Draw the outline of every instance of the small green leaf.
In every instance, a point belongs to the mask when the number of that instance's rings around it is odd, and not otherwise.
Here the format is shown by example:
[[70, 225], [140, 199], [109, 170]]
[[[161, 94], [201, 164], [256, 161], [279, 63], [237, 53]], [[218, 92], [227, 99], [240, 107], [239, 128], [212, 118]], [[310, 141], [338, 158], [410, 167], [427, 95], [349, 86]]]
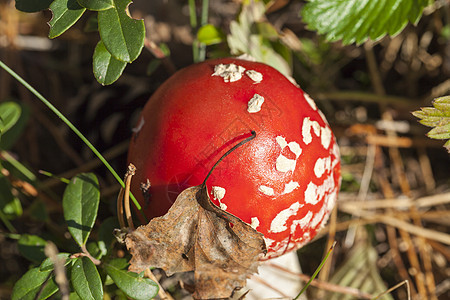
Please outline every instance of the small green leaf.
[[0, 104], [0, 136], [6, 132], [12, 127], [16, 124], [20, 117], [21, 112], [21, 108], [20, 105], [15, 102], [9, 101], [11, 102], [5, 102]]
[[[450, 139], [450, 96], [445, 96], [436, 99], [432, 102], [434, 107], [425, 107], [418, 111], [412, 112], [413, 115], [421, 120], [419, 122], [424, 125], [430, 127], [435, 127], [427, 133], [427, 136], [433, 139]], [[444, 146], [450, 153], [450, 141], [447, 141]]]
[[208, 45], [212, 45], [220, 43], [224, 41], [225, 39], [225, 34], [218, 28], [211, 24], [206, 24], [199, 29], [197, 33], [197, 39], [202, 43], [208, 46]]
[[13, 289], [12, 299], [46, 299], [55, 293], [58, 289], [51, 275], [52, 275], [51, 271], [42, 272], [37, 268], [33, 268], [23, 275], [16, 283]]
[[38, 236], [34, 235], [22, 234], [18, 241], [18, 249], [21, 255], [33, 262], [37, 263], [41, 263], [46, 257], [44, 253], [44, 248], [46, 244], [46, 241]]
[[73, 178], [65, 190], [63, 198], [63, 207], [64, 217], [68, 226], [69, 231], [76, 242], [81, 246], [85, 244], [96, 219], [100, 197], [98, 181], [95, 175], [91, 173], [86, 173], [84, 174], [80, 174]]
[[49, 23], [50, 27], [49, 38], [55, 38], [61, 35], [73, 25], [77, 22], [78, 19], [82, 16], [86, 9], [80, 6], [76, 0], [54, 0], [50, 6], [53, 16]]
[[14, 144], [20, 137], [27, 124], [30, 114], [30, 108], [22, 103], [14, 102], [19, 105], [21, 112], [18, 119], [12, 127], [8, 129], [8, 131], [1, 132], [0, 145], [0, 149], [6, 150], [11, 148]]
[[111, 84], [117, 80], [121, 75], [127, 64], [126, 62], [119, 61], [111, 55], [105, 47], [103, 42], [99, 41], [95, 49], [93, 57], [93, 69], [94, 75], [98, 82], [103, 85], [107, 85]]
[[113, 8], [98, 12], [98, 18], [99, 30], [101, 38], [105, 46], [112, 55], [117, 59], [124, 62], [133, 62], [139, 55], [144, 45], [145, 33], [145, 26], [143, 20], [137, 20], [130, 18], [127, 13], [128, 7], [132, 0], [113, 0], [114, 4]]
[[57, 292], [58, 288], [52, 276], [51, 271], [46, 271], [42, 272], [37, 268], [33, 268], [26, 273], [18, 280], [14, 286], [12, 294], [12, 300], [23, 300], [46, 299], [53, 295], [53, 294]]
[[154, 282], [147, 278], [143, 278], [135, 273], [122, 270], [111, 264], [106, 264], [105, 262], [104, 267], [106, 272], [112, 279], [119, 288], [129, 297], [134, 299], [141, 300], [152, 299], [157, 295], [158, 291], [158, 285]]
[[[40, 266], [39, 269], [41, 272], [50, 271], [54, 269], [54, 265], [52, 260], [49, 258], [48, 258], [44, 260]], [[73, 260], [71, 259], [70, 258], [70, 254], [68, 253], [58, 253], [57, 255], [57, 259], [62, 261], [62, 260], [66, 261], [64, 262], [64, 266], [66, 266]]]
[[44, 10], [49, 8], [50, 5], [53, 0], [16, 0], [15, 6], [17, 10], [30, 13], [37, 12]]
[[309, 29], [318, 31], [321, 34], [325, 34], [327, 39], [330, 41], [342, 40], [343, 44], [350, 44], [354, 42], [361, 44], [369, 38], [375, 41], [380, 39], [387, 34], [394, 36], [400, 32], [409, 22], [416, 24], [421, 17], [423, 9], [429, 4], [429, 0], [349, 0], [345, 1], [339, 0], [309, 0], [301, 12], [303, 19], [308, 25]]
[[71, 281], [74, 288], [80, 298], [87, 300], [92, 299], [103, 300], [103, 288], [101, 279], [96, 267], [92, 261], [87, 257], [82, 257], [77, 259], [76, 260], [71, 271]]
[[111, 0], [78, 0], [76, 1], [80, 4], [79, 5], [89, 10], [98, 11], [100, 11], [108, 9], [112, 7], [113, 7], [113, 1]]

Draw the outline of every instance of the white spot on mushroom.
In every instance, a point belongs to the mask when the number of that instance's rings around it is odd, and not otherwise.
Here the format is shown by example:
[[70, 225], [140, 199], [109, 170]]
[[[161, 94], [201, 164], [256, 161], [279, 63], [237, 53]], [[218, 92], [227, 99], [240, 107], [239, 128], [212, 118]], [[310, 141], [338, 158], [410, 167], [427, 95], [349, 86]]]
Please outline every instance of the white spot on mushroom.
[[224, 188], [218, 186], [214, 186], [212, 187], [212, 191], [214, 199], [219, 201], [223, 199], [225, 195], [226, 191]]
[[317, 198], [317, 185], [316, 185], [312, 182], [310, 182], [307, 187], [304, 194], [305, 194], [305, 202], [309, 204], [313, 205], [317, 204], [320, 199]]
[[284, 149], [288, 144], [285, 138], [281, 136], [277, 136], [276, 139], [277, 142], [282, 149]]
[[273, 188], [266, 186], [262, 185], [261, 184], [258, 188], [259, 191], [264, 194], [268, 196], [272, 196], [274, 195], [274, 191]]
[[311, 228], [315, 228], [322, 220], [325, 214], [326, 210], [326, 206], [324, 204], [320, 210], [314, 217], [311, 221], [310, 224]]
[[223, 78], [225, 83], [226, 82], [233, 82], [237, 81], [241, 79], [245, 70], [245, 68], [232, 63], [230, 64], [220, 64], [215, 66], [213, 75], [211, 76], [219, 76]]
[[309, 183], [305, 192], [305, 202], [312, 205], [315, 205], [324, 197], [325, 193], [330, 193], [335, 187], [336, 186], [334, 182], [333, 174], [331, 173], [323, 182], [319, 187], [312, 182]]
[[145, 121], [143, 117], [139, 120], [139, 121], [136, 127], [132, 128], [132, 132], [138, 134], [136, 133], [140, 132], [143, 127], [145, 123]]
[[291, 180], [289, 183], [285, 184], [285, 188], [284, 189], [283, 194], [286, 194], [290, 193], [299, 187], [299, 186], [298, 182], [295, 182]]
[[313, 215], [312, 211], [308, 211], [308, 212], [304, 217], [299, 220], [294, 220], [291, 226], [291, 234], [294, 234], [297, 227], [298, 225], [301, 229], [305, 229], [309, 224], [313, 216]]
[[263, 237], [267, 248], [270, 247], [274, 242], [275, 244], [275, 240], [269, 238]]
[[302, 152], [302, 149], [301, 149], [299, 144], [295, 142], [289, 142], [288, 144], [285, 138], [281, 136], [277, 136], [276, 139], [277, 143], [278, 143], [282, 150], [286, 147], [290, 147], [288, 148], [295, 154], [296, 158], [295, 160], [287, 158], [282, 154], [280, 154], [276, 161], [276, 169], [281, 172], [287, 172], [290, 170], [295, 171], [296, 161]]
[[298, 158], [302, 152], [302, 149], [301, 149], [299, 144], [296, 142], [291, 142], [287, 145], [289, 148], [296, 156]]
[[315, 164], [314, 168], [314, 172], [317, 178], [320, 178], [326, 172], [331, 170], [331, 158], [329, 157], [325, 157], [327, 158], [318, 158]]
[[327, 211], [330, 212], [333, 208], [335, 205], [337, 198], [337, 186], [333, 191], [328, 197], [327, 204]]
[[310, 94], [304, 93], [304, 97], [305, 99], [314, 110], [317, 110], [317, 107], [314, 100], [308, 95]]
[[276, 169], [281, 172], [283, 172], [294, 171], [295, 169], [296, 164], [296, 160], [290, 159], [281, 154], [280, 155], [276, 161]]
[[261, 109], [262, 104], [264, 103], [264, 99], [261, 95], [257, 94], [255, 94], [249, 101], [247, 111], [250, 113], [255, 113], [260, 111]]
[[303, 121], [302, 130], [302, 134], [304, 143], [308, 145], [308, 144], [312, 142], [312, 138], [311, 129], [312, 128], [315, 135], [318, 136], [320, 135], [321, 128], [318, 122], [316, 121], [311, 121], [310, 117], [305, 117]]
[[254, 229], [256, 230], [256, 229], [260, 224], [260, 222], [258, 218], [257, 217], [253, 217], [251, 218], [251, 222], [250, 226]]
[[286, 223], [288, 219], [296, 214], [301, 206], [299, 202], [295, 202], [288, 208], [283, 210], [272, 220], [270, 228], [270, 232], [277, 233], [285, 231], [287, 228]]
[[321, 127], [321, 142], [324, 148], [327, 149], [329, 148], [331, 140], [332, 134], [330, 129], [326, 126], [325, 127]]
[[254, 70], [248, 70], [244, 72], [250, 79], [254, 81], [254, 84], [259, 83], [263, 80], [263, 75], [261, 73]]
[[227, 205], [225, 204], [220, 202], [220, 208], [223, 210], [227, 210]]

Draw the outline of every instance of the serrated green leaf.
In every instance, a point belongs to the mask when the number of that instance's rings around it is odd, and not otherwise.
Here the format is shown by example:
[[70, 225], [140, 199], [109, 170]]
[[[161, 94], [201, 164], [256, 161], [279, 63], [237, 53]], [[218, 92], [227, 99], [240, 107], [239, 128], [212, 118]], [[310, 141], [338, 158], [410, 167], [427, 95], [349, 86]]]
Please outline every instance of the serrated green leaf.
[[50, 28], [49, 34], [49, 38], [56, 38], [62, 34], [78, 21], [78, 19], [82, 16], [86, 9], [86, 8], [80, 6], [76, 0], [54, 0], [50, 6], [53, 16], [49, 22]]
[[120, 269], [111, 264], [104, 264], [105, 271], [112, 279], [115, 283], [128, 297], [139, 300], [145, 300], [154, 298], [157, 294], [159, 289], [157, 284], [149, 279], [140, 277], [138, 274], [132, 272], [128, 272]]
[[427, 133], [427, 136], [433, 139], [450, 139], [450, 123], [445, 125], [439, 126], [437, 126], [431, 130]]
[[0, 136], [6, 132], [12, 127], [14, 126], [19, 119], [21, 114], [21, 109], [20, 105], [15, 102], [9, 101], [8, 102], [4, 102], [0, 104]]
[[113, 0], [78, 0], [76, 1], [80, 4], [79, 5], [89, 10], [98, 11], [100, 11], [108, 9], [113, 7]]
[[93, 72], [95, 77], [99, 83], [103, 85], [107, 85], [111, 84], [117, 80], [121, 75], [127, 64], [126, 62], [119, 61], [111, 55], [105, 47], [102, 41], [99, 41], [95, 49], [93, 57]]
[[409, 22], [416, 24], [421, 17], [423, 9], [429, 4], [429, 0], [349, 0], [345, 1], [339, 0], [309, 0], [301, 12], [303, 19], [308, 25], [309, 29], [318, 31], [321, 34], [325, 34], [327, 39], [330, 41], [342, 40], [343, 44], [350, 44], [355, 42], [359, 45], [369, 38], [375, 41], [380, 39], [387, 34], [394, 36], [400, 32]]
[[46, 299], [58, 291], [58, 287], [51, 276], [51, 271], [42, 272], [37, 268], [33, 268], [26, 273], [18, 280], [14, 286], [12, 294], [12, 300], [25, 300]]
[[44, 10], [49, 8], [50, 5], [53, 0], [16, 0], [15, 6], [17, 10], [30, 13], [37, 12]]
[[46, 257], [44, 253], [44, 248], [47, 242], [39, 236], [34, 235], [22, 234], [18, 241], [18, 249], [21, 255], [33, 262], [37, 263], [41, 263]]
[[71, 282], [75, 290], [80, 298], [86, 300], [103, 300], [103, 287], [101, 279], [96, 267], [92, 261], [87, 257], [82, 257], [75, 260], [71, 273]]
[[[54, 269], [54, 265], [52, 260], [50, 258], [46, 258], [39, 267], [39, 269], [41, 272], [50, 271]], [[64, 266], [66, 266], [73, 260], [71, 259], [70, 258], [70, 254], [68, 253], [58, 253], [57, 255], [57, 259], [62, 261], [63, 259], [64, 261]]]
[[225, 38], [225, 34], [218, 28], [211, 24], [206, 24], [199, 29], [197, 33], [197, 39], [202, 43], [208, 46], [208, 45], [212, 45], [217, 44], [223, 42]]
[[64, 193], [63, 200], [63, 207], [64, 217], [68, 226], [69, 231], [76, 242], [81, 246], [85, 244], [96, 219], [100, 197], [98, 181], [95, 175], [91, 173], [86, 173], [84, 174], [79, 174], [71, 180]]
[[[435, 127], [427, 133], [427, 136], [434, 139], [450, 139], [450, 96], [446, 96], [435, 99], [433, 102], [433, 107], [424, 107], [420, 109], [422, 110], [412, 112], [413, 115], [421, 120], [419, 122], [424, 125], [430, 127]], [[449, 141], [447, 141], [444, 146], [450, 152]]]
[[124, 62], [133, 62], [139, 55], [144, 45], [145, 33], [145, 26], [143, 20], [137, 20], [130, 18], [127, 13], [128, 7], [132, 0], [113, 0], [114, 7], [111, 8], [98, 13], [98, 20], [100, 36], [108, 52], [117, 59]]

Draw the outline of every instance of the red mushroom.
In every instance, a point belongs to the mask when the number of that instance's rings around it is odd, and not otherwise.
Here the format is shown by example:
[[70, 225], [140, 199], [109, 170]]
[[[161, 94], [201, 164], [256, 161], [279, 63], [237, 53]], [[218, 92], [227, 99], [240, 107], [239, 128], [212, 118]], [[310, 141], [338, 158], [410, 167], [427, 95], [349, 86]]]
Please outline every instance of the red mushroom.
[[311, 240], [326, 222], [335, 203], [340, 183], [340, 162], [338, 146], [327, 122], [310, 97], [274, 68], [261, 63], [232, 58], [205, 61], [180, 70], [163, 84], [148, 101], [141, 115], [130, 145], [128, 161], [136, 165], [137, 170], [132, 187], [132, 191], [144, 207], [148, 218], [165, 214], [180, 192], [188, 187], [201, 184], [215, 162], [237, 142], [249, 136], [252, 129], [257, 132], [256, 138], [239, 148], [220, 163], [207, 181], [207, 187], [211, 200], [222, 209], [238, 217], [264, 235], [268, 250], [268, 259], [300, 247]]

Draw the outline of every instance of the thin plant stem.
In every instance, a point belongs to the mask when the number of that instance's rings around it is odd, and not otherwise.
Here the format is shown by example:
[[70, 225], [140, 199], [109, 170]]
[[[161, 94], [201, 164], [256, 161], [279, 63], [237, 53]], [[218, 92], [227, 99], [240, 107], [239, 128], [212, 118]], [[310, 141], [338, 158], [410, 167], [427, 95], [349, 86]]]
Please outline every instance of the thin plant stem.
[[[203, 0], [202, 3], [201, 17], [200, 22], [201, 26], [203, 26], [207, 24], [208, 20], [209, 0]], [[202, 43], [199, 43], [199, 52], [198, 57], [199, 61], [204, 61], [206, 57], [206, 45]]]
[[[0, 60], [0, 67], [2, 68], [26, 88], [40, 100], [54, 113], [80, 138], [100, 160], [106, 167], [119, 183], [122, 187], [126, 187], [123, 181], [117, 173], [101, 154], [89, 141], [64, 115], [43, 96], [29, 84], [20, 76], [16, 73]], [[142, 208], [133, 195], [130, 195], [134, 204], [135, 204], [138, 210], [142, 211]]]
[[293, 300], [297, 300], [306, 290], [314, 279], [315, 279], [322, 268], [333, 250], [336, 244], [336, 241], [335, 241], [328, 251], [326, 255], [310, 279], [305, 285], [299, 293]]
[[193, 29], [197, 27], [197, 20], [196, 7], [195, 0], [189, 0], [189, 5], [190, 23], [192, 29], [193, 27]]

